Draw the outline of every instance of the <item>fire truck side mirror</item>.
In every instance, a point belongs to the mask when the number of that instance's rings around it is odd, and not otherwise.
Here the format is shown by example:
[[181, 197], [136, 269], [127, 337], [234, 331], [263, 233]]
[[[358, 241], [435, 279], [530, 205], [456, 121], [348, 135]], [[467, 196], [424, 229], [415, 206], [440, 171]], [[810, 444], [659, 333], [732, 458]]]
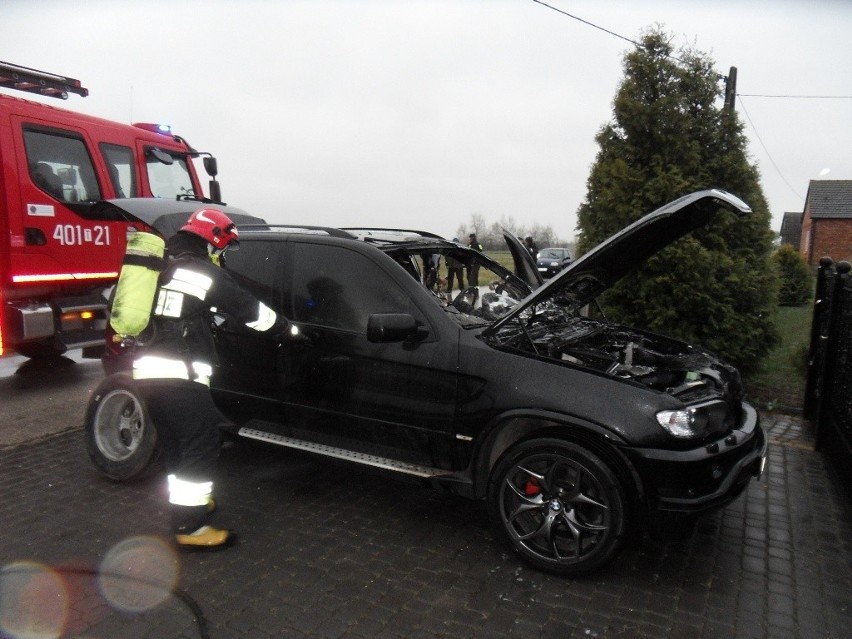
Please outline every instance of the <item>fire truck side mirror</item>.
[[220, 184], [215, 180], [218, 172], [217, 161], [215, 157], [211, 155], [205, 155], [202, 159], [204, 168], [208, 175], [212, 178], [209, 183], [209, 196], [211, 200], [218, 202], [222, 202]]
[[216, 202], [222, 202], [220, 184], [214, 179], [209, 182], [209, 193], [210, 199]]
[[217, 161], [215, 157], [211, 156], [204, 156], [203, 159], [203, 164], [206, 171], [209, 176], [213, 178], [217, 176], [218, 172], [217, 165]]

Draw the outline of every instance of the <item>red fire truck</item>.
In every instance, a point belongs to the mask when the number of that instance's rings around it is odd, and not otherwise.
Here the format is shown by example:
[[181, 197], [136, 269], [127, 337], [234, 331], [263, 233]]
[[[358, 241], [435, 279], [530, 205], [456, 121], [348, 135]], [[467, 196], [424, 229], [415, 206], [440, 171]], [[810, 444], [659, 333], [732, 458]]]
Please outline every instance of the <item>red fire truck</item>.
[[[128, 125], [86, 115], [0, 92], [0, 356], [14, 352], [33, 358], [55, 356], [73, 348], [84, 348], [84, 355], [95, 356], [102, 348], [107, 317], [107, 296], [118, 275], [128, 233], [141, 229], [141, 225], [101, 214], [97, 201], [124, 198], [160, 198], [220, 203], [221, 196], [216, 178], [216, 159], [210, 154], [196, 151], [166, 127], [144, 123]], [[0, 87], [63, 99], [72, 93], [85, 97], [89, 91], [77, 80], [0, 61]], [[209, 199], [204, 197], [194, 161], [199, 157], [209, 177]]]

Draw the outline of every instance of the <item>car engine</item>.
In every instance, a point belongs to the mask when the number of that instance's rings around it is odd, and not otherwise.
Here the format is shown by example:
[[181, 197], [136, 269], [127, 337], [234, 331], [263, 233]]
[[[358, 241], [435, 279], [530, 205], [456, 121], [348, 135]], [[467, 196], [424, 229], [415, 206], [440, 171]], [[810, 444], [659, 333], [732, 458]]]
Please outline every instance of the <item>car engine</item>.
[[574, 366], [589, 368], [611, 376], [633, 381], [676, 397], [687, 403], [709, 397], [740, 395], [741, 382], [736, 369], [721, 362], [710, 353], [678, 341], [613, 324], [578, 316], [557, 320], [557, 313], [538, 314], [533, 325], [519, 328], [516, 323], [505, 327], [496, 335], [502, 345], [567, 363]]

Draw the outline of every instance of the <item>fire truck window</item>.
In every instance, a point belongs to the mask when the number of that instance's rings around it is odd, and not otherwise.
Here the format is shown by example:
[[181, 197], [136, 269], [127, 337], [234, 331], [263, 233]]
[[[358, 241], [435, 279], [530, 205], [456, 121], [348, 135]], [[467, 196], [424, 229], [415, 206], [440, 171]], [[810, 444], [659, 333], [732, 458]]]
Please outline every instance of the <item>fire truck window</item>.
[[42, 130], [24, 129], [24, 139], [31, 179], [36, 186], [57, 200], [68, 202], [79, 202], [96, 201], [102, 198], [91, 158], [82, 139], [63, 133]]
[[100, 149], [108, 170], [115, 197], [121, 198], [138, 197], [136, 174], [134, 168], [133, 150], [128, 147], [106, 143], [100, 143]]
[[147, 152], [147, 163], [148, 179], [153, 197], [174, 199], [179, 196], [196, 195], [185, 158], [175, 156], [172, 164], [164, 164], [153, 155]]
[[57, 199], [64, 199], [62, 180], [56, 174], [52, 166], [44, 162], [37, 162], [31, 171], [33, 179], [37, 186], [50, 194]]

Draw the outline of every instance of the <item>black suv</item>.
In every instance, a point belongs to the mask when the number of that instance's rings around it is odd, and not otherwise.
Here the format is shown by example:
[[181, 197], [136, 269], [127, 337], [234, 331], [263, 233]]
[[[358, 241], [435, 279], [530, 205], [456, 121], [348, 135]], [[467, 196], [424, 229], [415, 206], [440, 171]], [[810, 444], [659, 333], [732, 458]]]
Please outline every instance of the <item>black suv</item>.
[[[374, 229], [241, 226], [239, 250], [228, 254], [226, 267], [266, 302], [298, 324], [310, 339], [309, 344], [272, 344], [265, 338], [230, 329], [227, 318], [217, 322], [216, 335], [220, 364], [211, 384], [217, 404], [233, 424], [225, 427], [237, 436], [302, 450], [417, 478], [472, 499], [485, 500], [499, 536], [532, 565], [557, 573], [578, 574], [599, 568], [614, 557], [633, 526], [653, 524], [677, 514], [687, 517], [728, 504], [762, 471], [767, 443], [755, 410], [745, 402], [738, 372], [701, 348], [590, 316], [589, 308], [596, 295], [640, 261], [718, 214], [750, 214], [750, 208], [728, 193], [712, 190], [688, 195], [644, 217], [580, 258], [544, 285], [530, 256], [513, 236], [505, 234], [515, 258], [515, 273], [478, 253], [428, 233]], [[85, 430], [92, 460], [108, 476], [123, 480], [145, 471], [156, 456], [156, 435], [126, 373], [109, 376], [93, 395]], [[434, 255], [451, 256], [479, 270], [479, 284], [452, 296], [427, 279], [422, 266]]]

